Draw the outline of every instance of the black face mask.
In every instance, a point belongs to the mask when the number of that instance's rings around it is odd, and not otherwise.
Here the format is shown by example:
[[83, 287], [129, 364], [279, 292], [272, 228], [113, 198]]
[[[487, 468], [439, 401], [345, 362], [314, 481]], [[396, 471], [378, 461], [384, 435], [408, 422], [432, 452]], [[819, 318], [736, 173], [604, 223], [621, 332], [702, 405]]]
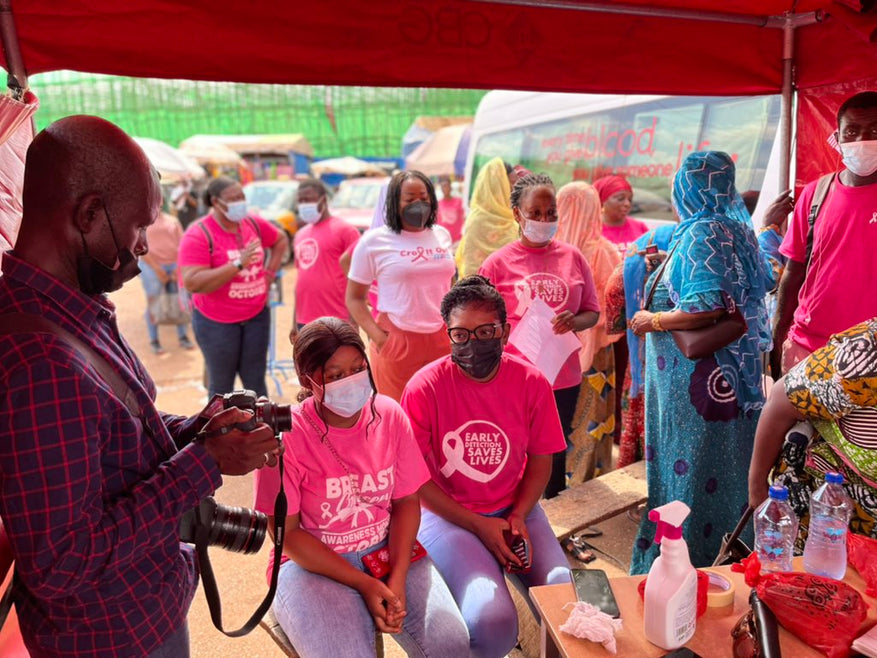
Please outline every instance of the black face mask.
[[80, 288], [85, 294], [91, 295], [112, 292], [121, 288], [124, 283], [140, 274], [140, 270], [137, 259], [130, 249], [120, 249], [115, 234], [113, 227], [105, 208], [106, 217], [117, 252], [116, 257], [119, 265], [112, 269], [88, 253], [88, 249], [84, 233], [80, 233], [83, 244], [84, 254], [79, 256], [77, 260], [77, 275]]
[[402, 213], [402, 219], [403, 223], [413, 228], [423, 228], [428, 222], [431, 212], [431, 207], [429, 203], [422, 201], [417, 201], [405, 207]]
[[475, 379], [482, 379], [488, 376], [500, 361], [503, 351], [502, 338], [482, 340], [471, 339], [465, 344], [451, 344], [451, 356], [454, 363]]

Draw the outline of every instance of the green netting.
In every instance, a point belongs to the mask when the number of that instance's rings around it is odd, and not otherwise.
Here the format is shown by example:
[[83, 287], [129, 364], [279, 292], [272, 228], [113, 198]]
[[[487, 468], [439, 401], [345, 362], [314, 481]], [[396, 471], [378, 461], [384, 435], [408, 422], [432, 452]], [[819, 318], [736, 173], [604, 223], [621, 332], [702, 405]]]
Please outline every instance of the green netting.
[[41, 106], [36, 115], [37, 128], [42, 128], [60, 117], [81, 113], [100, 116], [117, 124], [131, 135], [156, 138], [176, 146], [184, 139], [195, 134], [246, 134], [303, 133], [314, 148], [318, 158], [346, 155], [386, 157], [399, 157], [402, 137], [417, 116], [473, 116], [484, 91], [419, 88], [390, 88], [274, 85], [131, 78], [78, 73], [63, 71], [32, 76], [29, 83], [40, 98]]

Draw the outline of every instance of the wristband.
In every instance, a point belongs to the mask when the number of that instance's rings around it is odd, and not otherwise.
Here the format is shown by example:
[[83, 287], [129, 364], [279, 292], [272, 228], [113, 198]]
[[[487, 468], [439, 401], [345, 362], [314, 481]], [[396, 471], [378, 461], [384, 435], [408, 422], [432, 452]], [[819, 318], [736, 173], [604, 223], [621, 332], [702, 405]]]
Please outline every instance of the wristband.
[[779, 235], [779, 228], [774, 224], [769, 225], [761, 227], [758, 232], [759, 235], [771, 231], [775, 232]]
[[660, 318], [663, 312], [658, 312], [653, 314], [651, 323], [653, 330], [661, 332], [665, 331], [661, 323]]

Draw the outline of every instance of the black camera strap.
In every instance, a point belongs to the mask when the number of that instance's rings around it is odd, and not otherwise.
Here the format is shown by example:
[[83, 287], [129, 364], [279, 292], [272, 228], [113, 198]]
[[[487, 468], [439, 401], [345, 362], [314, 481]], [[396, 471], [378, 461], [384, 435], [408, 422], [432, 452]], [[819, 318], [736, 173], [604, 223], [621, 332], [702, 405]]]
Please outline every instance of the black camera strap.
[[277, 589], [285, 531], [285, 522], [287, 514], [287, 501], [284, 484], [283, 454], [278, 457], [280, 488], [274, 503], [273, 563], [269, 590], [265, 598], [247, 622], [239, 629], [227, 632], [222, 625], [222, 613], [219, 592], [208, 554], [208, 545], [209, 525], [201, 523], [197, 524], [195, 535], [195, 545], [205, 594], [213, 623], [218, 630], [229, 637], [241, 637], [252, 631], [259, 623], [271, 606]]

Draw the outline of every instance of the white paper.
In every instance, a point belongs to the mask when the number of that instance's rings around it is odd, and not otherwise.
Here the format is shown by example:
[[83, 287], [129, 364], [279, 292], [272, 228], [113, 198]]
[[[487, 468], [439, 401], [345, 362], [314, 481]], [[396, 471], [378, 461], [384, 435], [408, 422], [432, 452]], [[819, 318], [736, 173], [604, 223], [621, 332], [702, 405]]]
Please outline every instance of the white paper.
[[547, 379], [553, 384], [563, 365], [572, 354], [581, 348], [580, 340], [573, 331], [555, 335], [551, 321], [557, 315], [542, 298], [535, 297], [510, 336], [509, 342], [513, 345], [544, 374]]

